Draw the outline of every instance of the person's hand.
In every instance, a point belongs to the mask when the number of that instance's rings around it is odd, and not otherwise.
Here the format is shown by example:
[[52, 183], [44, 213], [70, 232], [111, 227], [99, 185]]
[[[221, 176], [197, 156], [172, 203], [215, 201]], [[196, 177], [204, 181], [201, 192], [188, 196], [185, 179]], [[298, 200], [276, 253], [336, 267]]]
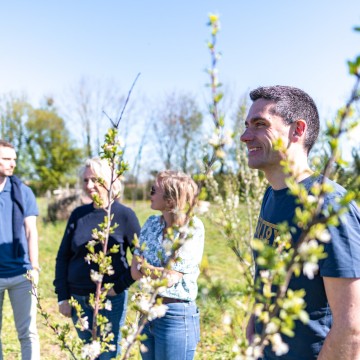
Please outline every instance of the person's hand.
[[253, 315], [251, 315], [248, 322], [246, 329], [246, 337], [249, 343], [251, 343], [253, 341], [255, 332], [255, 316]]
[[36, 286], [38, 285], [39, 279], [39, 270], [35, 269], [31, 269], [33, 270], [28, 270], [27, 275], [29, 280]]
[[166, 278], [168, 282], [167, 283], [167, 287], [171, 287], [177, 283], [182, 279], [183, 275], [183, 274], [177, 271], [173, 270], [165, 270]]
[[143, 259], [142, 257], [135, 255], [133, 255], [131, 267], [131, 275], [133, 279], [133, 280], [137, 280], [141, 279], [143, 275], [142, 274], [140, 270]]
[[117, 294], [113, 288], [112, 288], [108, 290], [107, 295], [108, 296], [116, 296]]
[[70, 305], [68, 300], [63, 300], [59, 305], [59, 311], [63, 316], [67, 317], [71, 317], [71, 305]]
[[157, 267], [150, 264], [145, 260], [142, 264], [141, 269], [141, 273], [146, 276], [150, 276], [151, 278], [156, 279], [161, 277], [164, 270], [164, 268], [162, 267]]

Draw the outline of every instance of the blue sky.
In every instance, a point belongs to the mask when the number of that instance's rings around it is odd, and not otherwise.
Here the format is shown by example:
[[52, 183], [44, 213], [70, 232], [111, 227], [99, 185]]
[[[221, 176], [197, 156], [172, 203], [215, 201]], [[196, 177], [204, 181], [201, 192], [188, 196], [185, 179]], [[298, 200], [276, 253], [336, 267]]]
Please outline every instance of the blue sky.
[[218, 37], [218, 49], [224, 55], [219, 63], [220, 79], [235, 96], [240, 96], [252, 88], [262, 85], [280, 84], [297, 86], [308, 92], [317, 102], [322, 117], [328, 117], [347, 97], [354, 81], [347, 73], [346, 61], [359, 54], [360, 44], [360, 33], [353, 32], [353, 27], [360, 24], [360, 0], [300, 0], [258, 1], [242, 0], [151, 0], [70, 0], [55, 1], [43, 0], [24, 1], [13, 0], [0, 2], [0, 93], [25, 91], [35, 105], [45, 95], [56, 96], [83, 77], [115, 79], [126, 92], [137, 73], [142, 72], [136, 87], [136, 92], [155, 99], [172, 90], [188, 91], [206, 97], [207, 89], [203, 86], [208, 80], [204, 70], [211, 63], [205, 42], [210, 38], [207, 17], [210, 12], [219, 13], [222, 27]]

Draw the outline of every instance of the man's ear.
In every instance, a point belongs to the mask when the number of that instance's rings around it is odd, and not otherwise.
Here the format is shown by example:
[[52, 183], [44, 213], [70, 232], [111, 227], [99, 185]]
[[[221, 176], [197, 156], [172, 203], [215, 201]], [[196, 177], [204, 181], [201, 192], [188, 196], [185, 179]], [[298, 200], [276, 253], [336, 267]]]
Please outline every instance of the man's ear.
[[305, 133], [307, 129], [307, 125], [306, 123], [303, 119], [299, 119], [292, 124], [292, 132], [291, 136], [293, 141], [296, 142], [305, 137]]

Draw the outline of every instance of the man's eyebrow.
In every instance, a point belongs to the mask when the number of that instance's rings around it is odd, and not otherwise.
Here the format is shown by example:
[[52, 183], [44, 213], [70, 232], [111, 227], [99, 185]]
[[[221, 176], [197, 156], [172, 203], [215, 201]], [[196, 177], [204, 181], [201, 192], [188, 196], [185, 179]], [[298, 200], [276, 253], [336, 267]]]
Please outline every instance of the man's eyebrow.
[[250, 123], [248, 122], [264, 121], [268, 121], [269, 120], [261, 116], [255, 116], [249, 119], [250, 120], [245, 120], [245, 124], [246, 122]]

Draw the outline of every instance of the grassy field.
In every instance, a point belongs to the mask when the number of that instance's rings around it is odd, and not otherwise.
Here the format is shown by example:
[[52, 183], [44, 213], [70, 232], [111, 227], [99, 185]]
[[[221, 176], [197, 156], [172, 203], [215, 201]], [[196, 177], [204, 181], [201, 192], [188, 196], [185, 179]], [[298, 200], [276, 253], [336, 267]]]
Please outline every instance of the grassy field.
[[[197, 350], [196, 359], [230, 359], [229, 351], [232, 345], [228, 335], [222, 323], [222, 317], [227, 310], [236, 299], [237, 288], [242, 286], [239, 278], [238, 263], [233, 253], [227, 246], [217, 227], [209, 219], [203, 218], [206, 231], [206, 238], [202, 269], [202, 273], [199, 279], [199, 294], [197, 302], [201, 313], [201, 341]], [[64, 318], [58, 314], [57, 305], [57, 300], [52, 283], [54, 278], [54, 267], [56, 255], [66, 223], [62, 222], [55, 224], [44, 223], [40, 215], [38, 222], [39, 234], [40, 262], [42, 269], [39, 286], [40, 295], [42, 299], [41, 304], [51, 316], [53, 322], [65, 323]], [[19, 345], [13, 321], [11, 307], [6, 296], [3, 314], [2, 339], [4, 356], [5, 360], [21, 359]], [[44, 360], [66, 359], [71, 358], [65, 352], [61, 351], [59, 344], [50, 329], [45, 326], [42, 318], [38, 314], [38, 323], [41, 345], [41, 355]], [[138, 202], [134, 209], [142, 225], [148, 216], [153, 213], [149, 207], [149, 203]], [[39, 201], [41, 214], [45, 213], [46, 209], [45, 202]]]

